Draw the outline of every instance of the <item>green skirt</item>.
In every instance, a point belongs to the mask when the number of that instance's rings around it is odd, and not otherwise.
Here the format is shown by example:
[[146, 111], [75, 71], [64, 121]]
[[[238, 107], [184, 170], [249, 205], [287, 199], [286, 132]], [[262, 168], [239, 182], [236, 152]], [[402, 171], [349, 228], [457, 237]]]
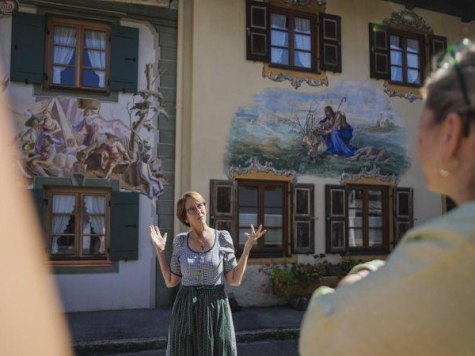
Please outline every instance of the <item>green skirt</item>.
[[167, 354], [171, 356], [237, 356], [234, 328], [230, 307], [223, 285], [216, 286], [181, 286], [173, 306], [170, 323]]

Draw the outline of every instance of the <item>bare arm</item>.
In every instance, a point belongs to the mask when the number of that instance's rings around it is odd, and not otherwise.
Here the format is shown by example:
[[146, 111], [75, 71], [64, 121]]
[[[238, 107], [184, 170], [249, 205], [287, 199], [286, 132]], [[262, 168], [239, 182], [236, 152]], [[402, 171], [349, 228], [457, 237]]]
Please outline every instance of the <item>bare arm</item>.
[[265, 234], [267, 230], [262, 230], [262, 226], [261, 224], [256, 232], [251, 224], [251, 233], [245, 233], [248, 238], [244, 246], [243, 252], [241, 256], [237, 265], [225, 275], [226, 280], [229, 285], [234, 286], [238, 286], [241, 284], [244, 273], [246, 268], [249, 255], [255, 241], [261, 237]]
[[171, 272], [170, 267], [165, 255], [165, 249], [167, 236], [167, 232], [162, 236], [158, 227], [159, 226], [150, 225], [150, 234], [151, 240], [156, 252], [160, 267], [163, 278], [167, 287], [170, 288], [174, 287], [180, 283], [181, 277], [176, 275]]

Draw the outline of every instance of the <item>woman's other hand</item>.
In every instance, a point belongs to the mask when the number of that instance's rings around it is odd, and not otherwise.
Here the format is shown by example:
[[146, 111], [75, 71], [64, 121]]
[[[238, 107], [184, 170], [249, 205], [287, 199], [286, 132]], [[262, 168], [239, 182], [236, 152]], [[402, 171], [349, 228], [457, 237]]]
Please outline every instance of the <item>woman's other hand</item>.
[[258, 231], [255, 230], [253, 225], [251, 223], [251, 232], [249, 233], [245, 233], [245, 234], [248, 238], [246, 244], [250, 243], [250, 247], [252, 247], [255, 241], [256, 241], [265, 234], [267, 230], [263, 230], [262, 227], [262, 223], [257, 230]]
[[158, 227], [159, 226], [156, 226], [150, 225], [150, 235], [152, 243], [158, 253], [163, 252], [165, 249], [167, 236], [167, 232], [162, 236]]

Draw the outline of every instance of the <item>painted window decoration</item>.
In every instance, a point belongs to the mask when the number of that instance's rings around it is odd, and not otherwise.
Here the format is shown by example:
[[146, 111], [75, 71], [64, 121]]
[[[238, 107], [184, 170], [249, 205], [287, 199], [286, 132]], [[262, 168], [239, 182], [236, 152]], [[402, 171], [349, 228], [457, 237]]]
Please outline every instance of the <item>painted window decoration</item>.
[[332, 87], [316, 93], [298, 93], [294, 91], [270, 89], [255, 95], [255, 105], [238, 108], [234, 116], [231, 130], [227, 160], [230, 166], [243, 167], [250, 158], [255, 157], [261, 162], [269, 162], [277, 170], [293, 170], [299, 174], [339, 177], [343, 173], [357, 174], [364, 171], [386, 176], [399, 176], [409, 167], [409, 160], [406, 150], [405, 130], [399, 114], [392, 109], [388, 98], [368, 82], [340, 82]]
[[107, 87], [106, 82], [108, 75], [109, 49], [110, 25], [74, 20], [66, 20], [53, 17], [48, 19], [47, 28], [47, 68], [48, 82], [50, 87], [60, 87], [94, 89], [105, 91]]
[[434, 56], [444, 51], [446, 47], [446, 38], [441, 36], [431, 35], [415, 31], [403, 31], [387, 26], [370, 23], [369, 26], [370, 50], [370, 77], [378, 79], [385, 79], [394, 84], [412, 87], [418, 87], [422, 86], [425, 76], [430, 70], [431, 61]]
[[323, 13], [316, 14], [309, 12], [300, 12], [287, 8], [282, 8], [263, 2], [247, 0], [247, 59], [269, 63], [273, 67], [305, 72], [318, 72], [322, 70], [328, 70], [341, 73], [341, 26], [340, 17]]

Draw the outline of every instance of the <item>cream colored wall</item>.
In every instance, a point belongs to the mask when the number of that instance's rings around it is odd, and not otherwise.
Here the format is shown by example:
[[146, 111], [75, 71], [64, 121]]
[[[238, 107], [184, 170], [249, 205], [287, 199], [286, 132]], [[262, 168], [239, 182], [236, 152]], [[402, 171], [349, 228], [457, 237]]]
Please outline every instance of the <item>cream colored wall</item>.
[[[182, 61], [191, 60], [191, 64], [178, 87], [178, 95], [187, 98], [189, 106], [181, 108], [183, 115], [177, 118], [181, 123], [181, 130], [188, 133], [187, 142], [177, 141], [177, 146], [188, 147], [177, 158], [177, 176], [186, 175], [188, 180], [177, 186], [177, 192], [189, 189], [197, 190], [209, 199], [209, 180], [214, 179], [227, 179], [224, 159], [227, 152], [230, 129], [234, 113], [238, 107], [253, 104], [253, 95], [271, 88], [293, 90], [289, 81], [275, 82], [262, 77], [262, 63], [246, 60], [245, 13], [245, 0], [194, 0], [181, 5], [181, 13], [188, 12], [188, 18], [178, 23], [182, 34], [178, 62], [182, 51]], [[383, 81], [369, 79], [368, 22], [382, 23], [383, 19], [390, 17], [393, 11], [401, 11], [403, 7], [388, 1], [374, 0], [327, 0], [327, 13], [339, 15], [342, 20], [342, 73], [327, 73], [330, 86], [337, 81], [345, 80], [370, 82], [383, 92]], [[417, 140], [418, 118], [422, 108], [422, 100], [417, 100], [412, 103], [405, 99], [395, 97], [390, 99], [392, 108], [399, 113], [406, 128], [407, 148], [411, 163], [410, 167], [400, 179], [399, 185], [414, 188], [415, 224], [421, 223], [441, 213], [441, 200], [439, 195], [428, 192], [424, 186], [423, 176], [417, 158]], [[449, 43], [464, 37], [475, 38], [475, 22], [462, 24], [458, 18], [416, 8], [414, 12], [423, 18], [428, 26], [432, 27], [435, 34], [446, 36]], [[325, 253], [325, 223], [324, 184], [339, 184], [339, 180], [306, 175], [297, 177], [300, 183], [315, 183], [316, 253]], [[258, 304], [259, 297], [250, 294], [249, 289], [258, 290], [262, 298], [261, 278], [256, 274], [258, 266], [251, 266], [243, 282], [246, 287], [234, 290], [241, 304]], [[303, 83], [298, 92], [320, 92], [328, 87], [310, 87]], [[299, 261], [309, 262], [314, 258], [310, 256], [299, 256]], [[189, 58], [184, 57], [183, 53], [189, 53]]]

